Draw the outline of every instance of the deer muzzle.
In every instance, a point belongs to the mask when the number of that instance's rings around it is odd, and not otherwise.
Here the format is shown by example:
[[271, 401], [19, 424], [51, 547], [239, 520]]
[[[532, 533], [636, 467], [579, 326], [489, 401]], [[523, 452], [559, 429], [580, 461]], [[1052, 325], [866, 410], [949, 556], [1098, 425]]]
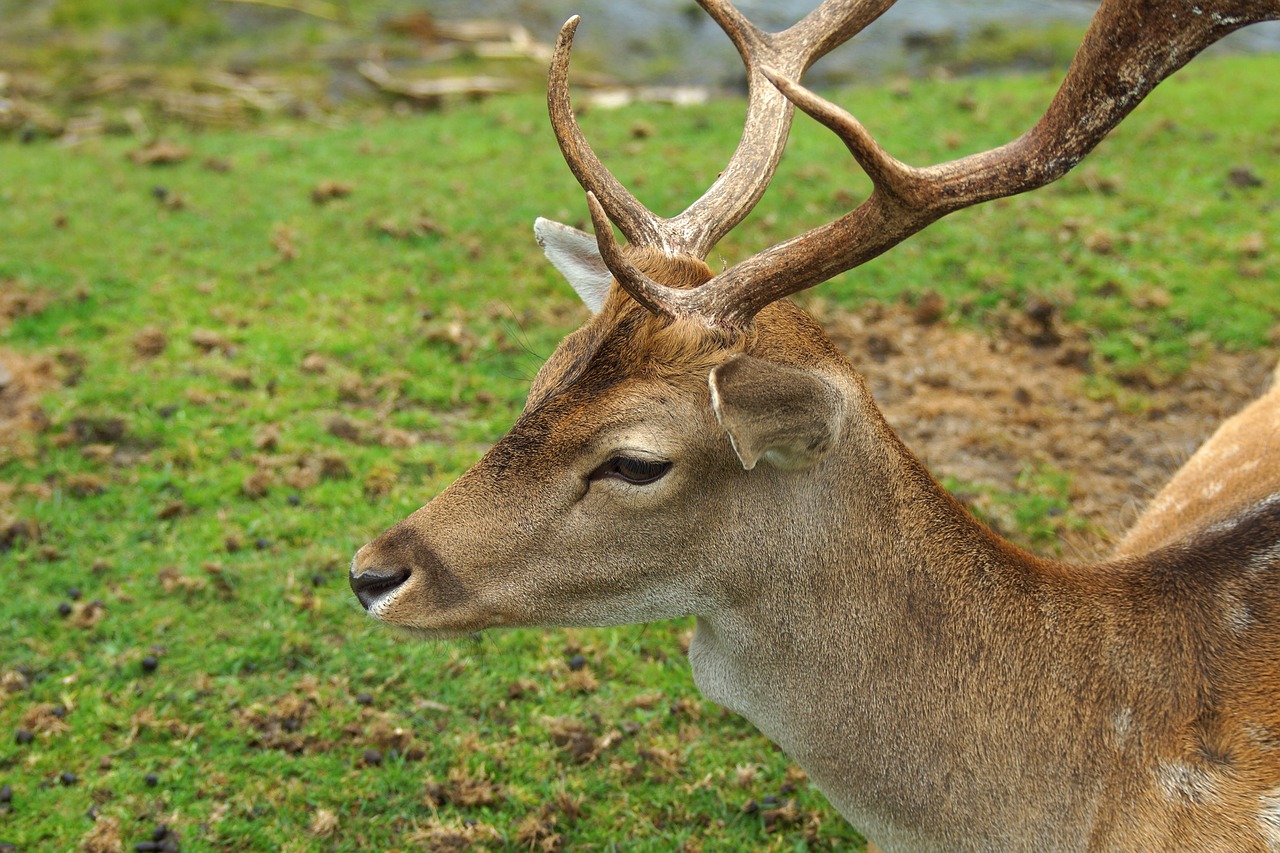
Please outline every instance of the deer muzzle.
[[358, 550], [352, 562], [349, 577], [350, 588], [369, 615], [387, 624], [424, 631], [468, 632], [484, 628], [494, 620], [476, 610], [476, 598], [441, 559], [428, 541], [410, 525], [401, 523]]

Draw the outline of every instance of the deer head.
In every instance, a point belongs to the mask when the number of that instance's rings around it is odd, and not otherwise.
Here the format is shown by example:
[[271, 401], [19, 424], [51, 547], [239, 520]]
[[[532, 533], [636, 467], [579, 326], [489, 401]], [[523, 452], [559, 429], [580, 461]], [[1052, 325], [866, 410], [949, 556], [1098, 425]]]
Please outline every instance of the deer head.
[[[497, 625], [606, 625], [700, 613], [724, 594], [726, 562], [745, 562], [765, 541], [787, 536], [785, 520], [770, 505], [800, 499], [810, 479], [799, 473], [819, 463], [836, 441], [844, 419], [845, 398], [854, 393], [841, 357], [806, 316], [784, 303], [768, 308], [753, 329], [711, 328], [695, 320], [658, 317], [614, 287], [585, 326], [567, 338], [536, 375], [523, 414], [506, 437], [446, 492], [361, 551], [353, 584], [370, 613], [387, 622], [431, 635], [473, 631]], [[651, 252], [628, 252], [634, 267], [674, 288], [693, 288], [712, 277], [705, 263]], [[579, 236], [543, 220], [538, 231], [553, 258]], [[741, 529], [745, 518], [762, 516], [751, 532]]]
[[[576, 17], [559, 33], [548, 85], [552, 124], [568, 165], [585, 190], [595, 236], [540, 219], [536, 239], [593, 312], [590, 321], [563, 341], [534, 379], [525, 409], [508, 434], [452, 486], [357, 552], [350, 584], [370, 616], [413, 635], [440, 638], [498, 626], [609, 625], [696, 614], [699, 628], [690, 654], [696, 682], [709, 697], [743, 713], [796, 758], [845, 814], [878, 837], [905, 844], [952, 844], [947, 821], [959, 821], [978, 846], [1073, 847], [1097, 825], [1101, 785], [1080, 784], [1055, 801], [1053, 779], [1105, 776], [1096, 730], [1127, 701], [1132, 715], [1153, 704], [1128, 680], [1096, 686], [1083, 673], [1118, 600], [1096, 574], [1068, 580], [1068, 571], [1021, 553], [977, 524], [943, 492], [885, 424], [860, 377], [811, 319], [784, 298], [867, 261], [953, 210], [1042, 186], [1066, 173], [1158, 84], [1213, 41], [1249, 23], [1280, 17], [1279, 0], [1190, 4], [1179, 0], [1104, 0], [1065, 81], [1038, 124], [1005, 146], [926, 168], [909, 167], [887, 154], [853, 116], [798, 85], [811, 63], [864, 28], [891, 4], [886, 0], [830, 0], [783, 33], [764, 33], [723, 0], [698, 0], [736, 45], [749, 75], [748, 115], [741, 142], [718, 180], [684, 212], [664, 219], [647, 210], [599, 163], [572, 116], [566, 79]], [[874, 182], [871, 195], [850, 213], [715, 274], [703, 260], [760, 199], [777, 167], [796, 106], [835, 132]], [[968, 770], [987, 786], [972, 793], [1021, 805], [955, 812], [968, 793], [944, 786]], [[910, 724], [926, 729], [937, 752], [904, 754], [901, 733]], [[1057, 645], [1043, 641], [1048, 610], [1072, 626]], [[1130, 630], [1173, 631], [1157, 618], [1114, 616]], [[1106, 693], [1070, 722], [1082, 693]], [[1029, 712], [983, 718], [1000, 701]], [[965, 765], [956, 755], [986, 755], [995, 767]], [[903, 785], [885, 768], [913, 763]], [[973, 671], [973, 681], [949, 687], [957, 669]], [[1073, 724], [1094, 733], [1081, 741], [1066, 737]]]

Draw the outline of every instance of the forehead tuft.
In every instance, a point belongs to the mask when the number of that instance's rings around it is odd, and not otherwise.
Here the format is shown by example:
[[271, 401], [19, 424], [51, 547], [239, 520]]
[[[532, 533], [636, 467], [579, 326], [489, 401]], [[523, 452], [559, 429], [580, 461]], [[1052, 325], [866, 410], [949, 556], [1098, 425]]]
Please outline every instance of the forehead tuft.
[[[707, 372], [734, 351], [742, 350], [743, 333], [710, 329], [701, 323], [656, 315], [641, 307], [615, 282], [602, 309], [588, 323], [564, 339], [539, 372], [532, 386], [528, 406], [535, 406], [578, 385], [597, 393], [629, 379], [649, 379], [681, 384], [682, 379], [705, 384]], [[653, 250], [628, 250], [633, 263], [650, 277], [666, 285], [683, 289], [697, 287], [714, 276], [707, 264], [692, 257], [672, 257]]]
[[[668, 255], [656, 249], [648, 248], [629, 248], [626, 252], [628, 258], [637, 269], [656, 282], [676, 289], [692, 289], [700, 286], [714, 277], [714, 273], [705, 262], [692, 256]], [[615, 292], [622, 294], [621, 289], [615, 286]]]

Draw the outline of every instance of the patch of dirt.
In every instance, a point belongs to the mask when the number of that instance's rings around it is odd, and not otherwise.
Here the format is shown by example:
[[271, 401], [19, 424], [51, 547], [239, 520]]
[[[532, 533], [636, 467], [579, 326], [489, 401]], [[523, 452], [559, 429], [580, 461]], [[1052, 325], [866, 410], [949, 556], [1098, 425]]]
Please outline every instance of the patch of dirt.
[[470, 819], [463, 821], [459, 824], [455, 822], [445, 823], [433, 816], [407, 836], [406, 840], [416, 848], [433, 853], [461, 853], [465, 851], [488, 850], [491, 844], [502, 845], [503, 836], [493, 826]]
[[[48, 426], [48, 420], [38, 403], [41, 393], [65, 381], [55, 358], [49, 356], [25, 354], [0, 346], [0, 464], [16, 457], [29, 457], [33, 451], [32, 435]], [[0, 330], [5, 330], [15, 318], [37, 314], [44, 310], [52, 300], [50, 293], [30, 290], [17, 281], [3, 280], [0, 289]]]
[[65, 720], [67, 713], [66, 708], [62, 705], [50, 703], [40, 703], [29, 708], [23, 716], [21, 722], [21, 729], [43, 737], [52, 737], [71, 731], [71, 727]]
[[32, 435], [48, 426], [48, 420], [38, 402], [41, 394], [48, 389], [60, 384], [56, 362], [51, 357], [26, 355], [0, 346], [0, 464], [12, 457], [27, 457], [33, 452]]
[[2, 282], [4, 286], [0, 291], [0, 328], [7, 327], [10, 321], [18, 317], [36, 314], [45, 309], [52, 299], [49, 293], [42, 291], [32, 291], [22, 286], [21, 283], [7, 278]]
[[505, 798], [505, 794], [501, 786], [486, 775], [483, 768], [474, 776], [461, 767], [455, 767], [449, 771], [447, 784], [441, 784], [431, 778], [426, 785], [425, 802], [433, 809], [445, 804], [452, 804], [460, 808], [481, 807], [492, 806]]
[[240, 722], [248, 731], [248, 745], [254, 748], [278, 750], [291, 754], [299, 754], [316, 749], [322, 745], [318, 737], [304, 731], [305, 724], [314, 709], [307, 698], [294, 693], [286, 693], [270, 704], [255, 704], [239, 714]]
[[1088, 339], [1083, 330], [1060, 329], [1048, 339], [1036, 329], [1010, 328], [998, 338], [957, 328], [904, 305], [866, 307], [861, 313], [817, 311], [824, 328], [864, 374], [875, 399], [898, 434], [938, 478], [951, 477], [1013, 493], [1026, 469], [1045, 465], [1071, 476], [1070, 511], [1088, 521], [1093, 531], [1065, 531], [1062, 554], [1070, 560], [1099, 558], [1137, 517], [1142, 507], [1223, 420], [1265, 389], [1275, 358], [1261, 353], [1214, 353], [1179, 377], [1141, 389], [1142, 413], [1128, 411], [1113, 399], [1092, 400], [1085, 392], [1083, 380], [1088, 360], [1079, 356]]
[[575, 764], [587, 764], [592, 762], [607, 750], [622, 740], [622, 733], [613, 729], [598, 737], [588, 732], [585, 724], [578, 720], [570, 717], [547, 718], [543, 720], [552, 742], [567, 754]]
[[95, 817], [93, 825], [81, 838], [81, 850], [85, 853], [121, 853], [124, 848], [121, 826], [119, 819], [114, 817]]

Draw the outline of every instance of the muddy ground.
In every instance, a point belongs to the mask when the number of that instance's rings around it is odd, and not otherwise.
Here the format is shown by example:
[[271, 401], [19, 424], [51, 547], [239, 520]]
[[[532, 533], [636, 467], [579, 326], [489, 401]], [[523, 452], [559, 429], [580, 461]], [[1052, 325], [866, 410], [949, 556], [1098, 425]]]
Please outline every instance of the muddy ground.
[[[0, 346], [0, 463], [13, 455], [24, 455], [33, 451], [34, 434], [48, 425], [39, 402], [43, 394], [52, 391], [66, 379], [57, 368], [56, 360], [49, 356], [27, 354]], [[21, 315], [36, 313], [43, 309], [48, 300], [46, 296], [14, 291], [0, 291], [0, 331], [13, 319]], [[3, 484], [0, 484], [0, 507], [3, 506]]]
[[[1182, 375], [1139, 390], [1140, 413], [1104, 394], [1097, 400], [1086, 393], [1085, 373], [1089, 368], [1087, 331], [1047, 327], [1033, 311], [1021, 329], [1011, 328], [996, 337], [933, 320], [930, 311], [895, 305], [823, 316], [825, 327], [865, 374], [877, 402], [907, 445], [926, 462], [934, 475], [1015, 492], [1024, 471], [1046, 465], [1071, 475], [1070, 510], [1086, 522], [1085, 529], [1064, 529], [1059, 554], [1069, 560], [1100, 558], [1136, 518], [1145, 504], [1222, 420], [1266, 388], [1275, 359], [1258, 353], [1213, 353]], [[985, 496], [961, 493], [963, 501], [987, 510]], [[996, 511], [993, 526], [1002, 528]]]

